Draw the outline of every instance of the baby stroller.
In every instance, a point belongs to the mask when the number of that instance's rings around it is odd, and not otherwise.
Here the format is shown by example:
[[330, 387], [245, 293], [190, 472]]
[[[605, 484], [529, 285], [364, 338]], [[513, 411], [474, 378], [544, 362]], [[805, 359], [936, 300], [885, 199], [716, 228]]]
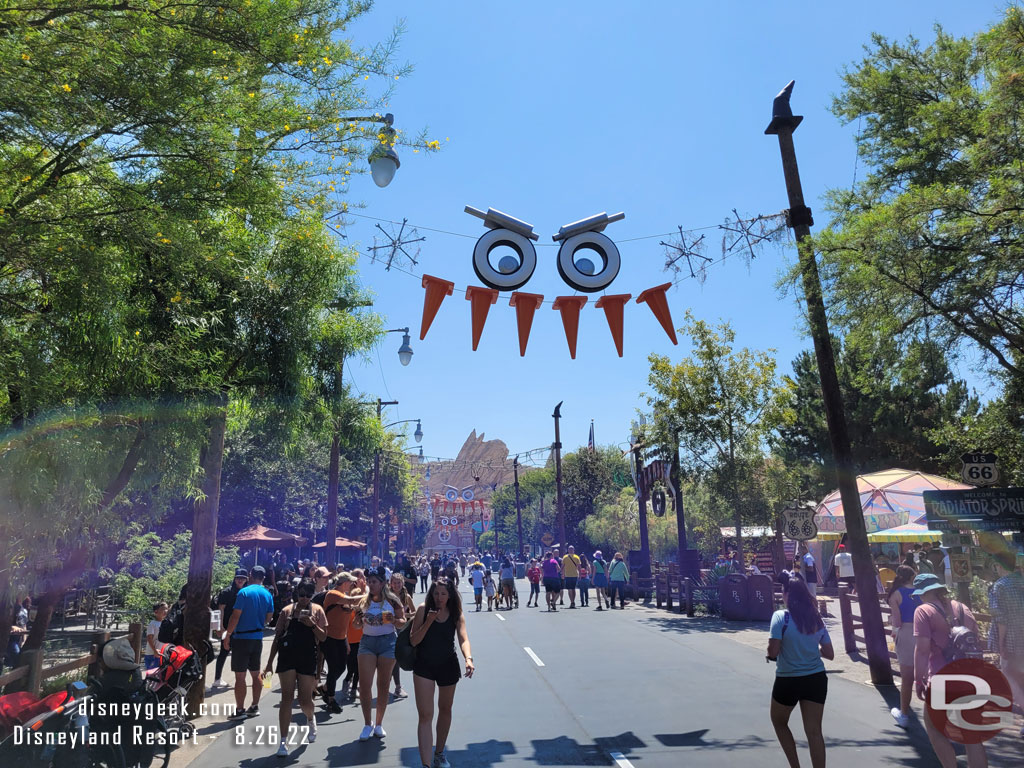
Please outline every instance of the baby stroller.
[[182, 739], [191, 739], [195, 728], [187, 719], [186, 699], [191, 688], [201, 680], [203, 670], [198, 654], [183, 645], [164, 644], [159, 647], [159, 666], [146, 672], [146, 686], [160, 704], [166, 730], [179, 730]]

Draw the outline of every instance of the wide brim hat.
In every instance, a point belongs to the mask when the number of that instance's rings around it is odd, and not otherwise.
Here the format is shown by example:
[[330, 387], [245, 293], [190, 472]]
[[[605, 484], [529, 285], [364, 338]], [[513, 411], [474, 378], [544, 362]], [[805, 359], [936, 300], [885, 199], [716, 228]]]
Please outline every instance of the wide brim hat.
[[940, 581], [937, 575], [933, 574], [920, 574], [913, 580], [913, 588], [914, 586], [913, 596], [920, 596], [927, 592], [939, 589], [946, 589], [945, 584]]

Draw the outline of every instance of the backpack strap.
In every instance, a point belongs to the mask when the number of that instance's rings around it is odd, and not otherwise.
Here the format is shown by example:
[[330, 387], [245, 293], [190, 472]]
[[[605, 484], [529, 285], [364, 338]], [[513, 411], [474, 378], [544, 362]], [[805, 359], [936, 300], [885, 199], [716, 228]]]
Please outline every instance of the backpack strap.
[[781, 641], [785, 634], [790, 622], [790, 614], [788, 610], [784, 612], [784, 622], [781, 634], [780, 641]]

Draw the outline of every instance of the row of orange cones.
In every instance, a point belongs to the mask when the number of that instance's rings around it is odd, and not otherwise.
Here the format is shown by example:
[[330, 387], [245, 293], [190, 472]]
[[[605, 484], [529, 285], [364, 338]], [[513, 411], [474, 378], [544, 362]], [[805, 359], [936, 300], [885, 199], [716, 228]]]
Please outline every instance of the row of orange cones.
[[[424, 274], [421, 282], [426, 291], [419, 339], [424, 339], [444, 299], [454, 293], [454, 282]], [[491, 305], [497, 302], [499, 290], [470, 285], [466, 290], [466, 299], [472, 303], [472, 349], [476, 352]], [[510, 297], [509, 305], [516, 308], [520, 355], [524, 357], [535, 312], [541, 306], [544, 297], [540, 294], [513, 292]], [[571, 358], [575, 360], [580, 311], [588, 300], [586, 296], [558, 296], [551, 307], [560, 311]], [[632, 297], [631, 293], [600, 296], [594, 306], [604, 311], [619, 357], [623, 357], [623, 324], [624, 306]], [[673, 284], [665, 283], [645, 290], [636, 299], [636, 303], [646, 303], [674, 344], [678, 343], [667, 299], [667, 291]]]

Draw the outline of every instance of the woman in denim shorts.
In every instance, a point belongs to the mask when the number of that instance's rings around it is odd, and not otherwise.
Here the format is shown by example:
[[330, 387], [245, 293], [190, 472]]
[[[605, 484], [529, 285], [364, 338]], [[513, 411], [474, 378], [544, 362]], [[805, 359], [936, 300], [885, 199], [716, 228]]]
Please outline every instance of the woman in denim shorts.
[[[367, 593], [356, 609], [352, 625], [362, 628], [363, 632], [358, 653], [360, 702], [364, 718], [364, 727], [359, 737], [360, 741], [366, 741], [372, 737], [383, 738], [387, 735], [382, 724], [388, 701], [392, 671], [396, 662], [395, 651], [397, 632], [406, 622], [405, 612], [401, 601], [388, 587], [385, 567], [380, 567], [366, 571]], [[372, 688], [375, 673], [377, 680], [377, 703], [375, 724], [371, 724], [371, 710]]]

